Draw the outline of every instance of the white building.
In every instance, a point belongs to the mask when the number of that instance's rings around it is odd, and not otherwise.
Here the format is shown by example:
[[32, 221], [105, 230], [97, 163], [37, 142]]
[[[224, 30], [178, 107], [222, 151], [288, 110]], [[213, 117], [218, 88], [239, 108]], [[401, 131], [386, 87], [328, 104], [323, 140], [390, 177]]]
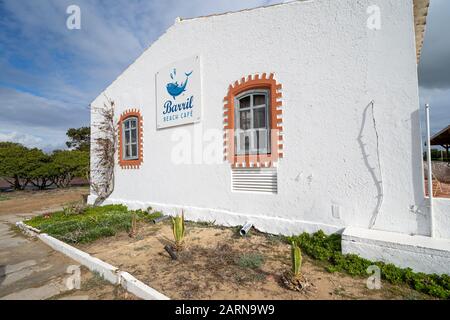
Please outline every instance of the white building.
[[[431, 225], [428, 201], [424, 192], [417, 67], [423, 40], [428, 0], [360, 0], [310, 0], [190, 19], [179, 19], [92, 103], [93, 153], [100, 109], [108, 99], [114, 100], [119, 139], [113, 192], [104, 203], [122, 203], [132, 208], [157, 208], [168, 214], [178, 214], [183, 208], [187, 218], [234, 226], [249, 222], [262, 231], [277, 234], [298, 234], [305, 231], [343, 232], [343, 250], [428, 272], [450, 273], [450, 201], [441, 199], [435, 202], [435, 238], [430, 237]], [[93, 171], [99, 166], [94, 154], [92, 161]], [[93, 202], [97, 197], [93, 191], [88, 201]]]

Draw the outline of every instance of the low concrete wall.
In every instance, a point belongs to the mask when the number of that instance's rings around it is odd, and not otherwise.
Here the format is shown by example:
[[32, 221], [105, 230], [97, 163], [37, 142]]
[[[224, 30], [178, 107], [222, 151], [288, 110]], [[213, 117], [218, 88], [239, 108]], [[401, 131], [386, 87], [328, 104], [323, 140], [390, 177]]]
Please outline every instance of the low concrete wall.
[[450, 240], [446, 239], [438, 239], [420, 236], [410, 236], [402, 234], [349, 227], [344, 230], [342, 237], [342, 252], [345, 254], [356, 254], [372, 261], [379, 261], [387, 263], [391, 263], [402, 268], [410, 268], [417, 272], [423, 272], [429, 274], [446, 274], [450, 275]]
[[435, 198], [433, 201], [434, 214], [435, 220], [435, 231], [438, 238], [450, 239], [450, 199], [440, 198]]

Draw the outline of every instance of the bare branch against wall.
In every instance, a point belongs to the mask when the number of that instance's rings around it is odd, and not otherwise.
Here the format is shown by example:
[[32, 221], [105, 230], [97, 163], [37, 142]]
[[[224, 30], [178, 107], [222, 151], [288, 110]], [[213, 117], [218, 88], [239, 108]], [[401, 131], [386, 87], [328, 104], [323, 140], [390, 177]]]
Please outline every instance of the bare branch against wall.
[[91, 187], [97, 196], [94, 205], [95, 206], [101, 205], [112, 193], [114, 189], [114, 174], [115, 154], [117, 147], [117, 139], [116, 128], [114, 124], [114, 102], [107, 97], [106, 98], [107, 101], [102, 108], [95, 108], [94, 110], [98, 115], [99, 121], [94, 124], [95, 130], [93, 153], [92, 161], [93, 161], [91, 172]]

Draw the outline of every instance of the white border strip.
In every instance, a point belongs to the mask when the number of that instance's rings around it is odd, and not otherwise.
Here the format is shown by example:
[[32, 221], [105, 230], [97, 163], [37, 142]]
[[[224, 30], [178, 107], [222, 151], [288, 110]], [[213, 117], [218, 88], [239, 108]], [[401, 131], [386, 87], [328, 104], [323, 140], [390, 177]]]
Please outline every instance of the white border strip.
[[124, 289], [142, 299], [147, 300], [169, 300], [171, 299], [140, 281], [127, 272], [121, 271], [117, 268], [107, 263], [65, 243], [47, 234], [41, 233], [39, 230], [27, 225], [21, 221], [16, 223], [16, 226], [22, 230], [25, 234], [38, 238], [53, 249], [60, 252], [88, 268], [90, 270], [98, 273], [106, 280], [115, 285], [121, 285]]
[[[126, 206], [131, 210], [143, 209], [144, 210], [150, 206], [155, 210], [164, 212], [167, 215], [175, 215], [184, 211], [186, 220], [195, 221], [215, 221], [215, 224], [230, 227], [241, 226], [250, 221], [252, 222], [255, 228], [262, 232], [273, 234], [293, 235], [297, 235], [304, 232], [313, 233], [322, 230], [327, 234], [340, 233], [344, 230], [345, 226], [331, 225], [323, 223], [289, 219], [280, 217], [262, 216], [251, 214], [236, 213], [231, 211], [208, 208], [151, 202], [131, 201], [120, 199], [113, 199], [107, 198], [102, 205], [106, 205], [121, 204]], [[96, 196], [90, 195], [88, 198], [88, 203], [91, 204], [95, 201]]]

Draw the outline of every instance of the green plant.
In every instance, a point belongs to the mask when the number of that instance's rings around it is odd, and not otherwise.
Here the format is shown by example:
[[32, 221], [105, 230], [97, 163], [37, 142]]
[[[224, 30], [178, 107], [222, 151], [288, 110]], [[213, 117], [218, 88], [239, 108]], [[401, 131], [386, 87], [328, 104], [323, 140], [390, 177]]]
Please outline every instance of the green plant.
[[75, 202], [77, 203], [72, 203], [62, 208], [65, 215], [74, 215], [83, 213], [86, 210], [87, 206], [82, 202]]
[[259, 268], [264, 264], [265, 260], [263, 256], [257, 253], [246, 253], [248, 254], [244, 254], [239, 257], [236, 263], [241, 267], [246, 268], [255, 269]]
[[90, 150], [90, 139], [91, 141], [90, 127], [82, 127], [80, 128], [71, 128], [68, 130], [66, 134], [69, 139], [66, 143], [67, 147], [73, 149], [81, 151], [85, 151], [89, 152]]
[[301, 272], [302, 262], [302, 258], [301, 249], [295, 241], [291, 241], [291, 263], [292, 265], [291, 270], [286, 270], [282, 276], [281, 280], [288, 289], [300, 292], [304, 292], [308, 290], [310, 284], [308, 280]]
[[182, 212], [181, 216], [177, 215], [176, 217], [172, 217], [173, 233], [175, 241], [175, 245], [177, 250], [181, 250], [182, 248], [183, 243], [185, 234], [184, 212]]
[[367, 277], [367, 268], [372, 265], [376, 265], [380, 268], [382, 278], [393, 285], [405, 284], [419, 292], [443, 299], [450, 299], [450, 277], [446, 275], [430, 275], [422, 273], [414, 273], [410, 268], [404, 269], [400, 268], [392, 264], [386, 264], [382, 262], [373, 262], [353, 254], [344, 255], [341, 251], [341, 239], [340, 235], [335, 234], [327, 236], [322, 230], [312, 235], [305, 233], [298, 236], [288, 237], [285, 239], [290, 243], [294, 242], [308, 255], [315, 259], [326, 263], [325, 269], [331, 272], [345, 272], [350, 275], [363, 277]]
[[301, 250], [299, 246], [294, 242], [296, 241], [292, 241], [291, 244], [291, 252], [292, 266], [292, 270], [294, 277], [298, 277], [299, 276], [301, 271], [302, 259]]
[[137, 232], [137, 216], [136, 212], [133, 212], [131, 218], [131, 229], [129, 233], [129, 236], [133, 238], [134, 237], [136, 236]]
[[132, 228], [132, 216], [135, 215], [137, 221], [150, 221], [152, 218], [146, 213], [140, 210], [130, 211], [124, 205], [109, 205], [100, 207], [87, 207], [79, 214], [66, 214], [64, 211], [56, 212], [47, 217], [41, 216], [34, 217], [33, 219], [26, 221], [27, 224], [61, 240], [70, 243], [88, 243], [104, 237], [114, 236], [116, 234], [123, 231], [129, 232]]

